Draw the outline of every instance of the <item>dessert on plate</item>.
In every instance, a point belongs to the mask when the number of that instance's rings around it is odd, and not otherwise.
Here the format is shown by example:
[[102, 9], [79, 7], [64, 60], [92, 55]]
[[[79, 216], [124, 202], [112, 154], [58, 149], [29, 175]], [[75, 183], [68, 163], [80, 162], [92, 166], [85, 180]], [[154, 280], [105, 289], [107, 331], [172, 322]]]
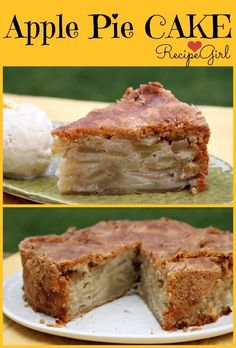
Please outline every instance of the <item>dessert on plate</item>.
[[57, 318], [66, 323], [79, 315], [83, 314], [100, 305], [126, 294], [129, 289], [135, 289], [147, 304], [164, 330], [179, 329], [195, 325], [201, 325], [216, 321], [220, 316], [230, 313], [232, 306], [232, 233], [212, 227], [204, 228], [195, 228], [182, 222], [162, 218], [158, 220], [142, 221], [128, 221], [130, 220], [101, 222], [94, 226], [79, 230], [72, 228], [60, 236], [54, 235], [30, 237], [21, 242], [19, 246], [22, 260], [25, 300], [31, 305], [34, 310], [42, 312]]
[[62, 158], [56, 174], [58, 178], [58, 188], [61, 194], [120, 194], [150, 192], [158, 192], [177, 191], [188, 187], [193, 195], [205, 189], [207, 185], [206, 176], [208, 172], [208, 158], [207, 145], [210, 134], [209, 128], [200, 110], [196, 107], [179, 101], [171, 92], [167, 90], [158, 82], [151, 82], [146, 85], [140, 85], [139, 89], [128, 88], [120, 100], [104, 108], [92, 110], [87, 116], [67, 125], [56, 129], [51, 133], [58, 138], [54, 144], [54, 152], [61, 154]]

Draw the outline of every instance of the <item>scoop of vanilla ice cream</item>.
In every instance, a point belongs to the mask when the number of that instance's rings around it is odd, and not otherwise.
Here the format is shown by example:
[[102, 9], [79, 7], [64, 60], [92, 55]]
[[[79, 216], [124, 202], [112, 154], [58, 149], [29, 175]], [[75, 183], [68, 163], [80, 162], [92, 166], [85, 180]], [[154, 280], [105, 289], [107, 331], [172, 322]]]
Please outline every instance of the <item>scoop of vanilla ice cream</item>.
[[4, 176], [8, 177], [23, 178], [32, 178], [41, 174], [47, 170], [52, 155], [51, 152], [52, 138], [51, 134], [52, 126], [52, 122], [43, 111], [33, 104], [25, 103], [18, 104], [10, 100], [6, 99], [3, 103], [3, 150]]

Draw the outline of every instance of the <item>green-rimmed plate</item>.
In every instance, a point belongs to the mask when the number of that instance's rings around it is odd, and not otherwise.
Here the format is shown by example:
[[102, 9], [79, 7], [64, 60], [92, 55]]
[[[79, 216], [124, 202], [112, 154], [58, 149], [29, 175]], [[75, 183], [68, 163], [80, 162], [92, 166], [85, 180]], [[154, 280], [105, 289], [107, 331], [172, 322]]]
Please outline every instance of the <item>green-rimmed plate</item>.
[[107, 195], [103, 196], [97, 195], [59, 195], [56, 184], [57, 180], [56, 176], [54, 175], [59, 159], [54, 158], [50, 165], [49, 169], [45, 175], [31, 180], [9, 179], [3, 179], [3, 190], [8, 193], [37, 202], [44, 203], [67, 204], [139, 204], [228, 204], [232, 203], [232, 194], [233, 190], [232, 185], [232, 169], [230, 165], [219, 159], [211, 155], [210, 157], [208, 181], [209, 185], [208, 189], [194, 196], [190, 195], [189, 190], [184, 190], [179, 192], [159, 193], [130, 194], [128, 195]]

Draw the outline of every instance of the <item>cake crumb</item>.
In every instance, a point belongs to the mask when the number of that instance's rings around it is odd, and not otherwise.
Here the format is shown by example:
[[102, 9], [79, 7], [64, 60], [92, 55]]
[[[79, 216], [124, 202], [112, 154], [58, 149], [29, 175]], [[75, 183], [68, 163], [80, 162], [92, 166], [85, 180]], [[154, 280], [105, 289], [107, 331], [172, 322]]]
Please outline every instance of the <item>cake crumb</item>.
[[189, 330], [191, 331], [197, 331], [202, 330], [202, 327], [194, 327]]
[[55, 323], [47, 323], [46, 326], [49, 327], [55, 327]]
[[[58, 319], [56, 319], [54, 323], [50, 322], [45, 325], [48, 327], [61, 328], [65, 326], [65, 323], [62, 321]], [[45, 324], [45, 321], [44, 322]]]
[[189, 332], [192, 331], [190, 332], [202, 330], [202, 327], [194, 327], [190, 328], [186, 327], [181, 330], [185, 332]]
[[126, 309], [125, 308], [124, 313], [127, 313], [131, 314], [131, 311], [130, 311]]
[[198, 192], [196, 187], [192, 187], [190, 190], [193, 196], [197, 194]]
[[45, 324], [45, 320], [43, 319], [41, 319], [39, 320], [40, 324]]
[[58, 319], [55, 321], [55, 327], [60, 327], [58, 328], [63, 327], [65, 326], [64, 322]]

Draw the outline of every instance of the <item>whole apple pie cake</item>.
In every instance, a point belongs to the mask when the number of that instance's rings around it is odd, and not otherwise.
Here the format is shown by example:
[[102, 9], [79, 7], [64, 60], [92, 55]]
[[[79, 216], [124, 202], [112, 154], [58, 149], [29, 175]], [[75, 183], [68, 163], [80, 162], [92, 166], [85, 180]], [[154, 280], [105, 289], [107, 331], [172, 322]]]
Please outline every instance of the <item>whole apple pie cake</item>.
[[53, 148], [55, 153], [60, 153], [62, 157], [59, 167], [56, 173], [58, 177], [58, 188], [61, 194], [121, 194], [132, 193], [177, 191], [188, 187], [193, 195], [205, 189], [207, 182], [205, 177], [208, 173], [208, 158], [207, 145], [210, 134], [209, 128], [200, 110], [196, 107], [179, 101], [171, 92], [167, 90], [158, 82], [151, 82], [146, 85], [140, 85], [139, 89], [128, 88], [120, 100], [104, 108], [92, 110], [84, 118], [65, 126], [58, 128], [52, 132], [56, 139]]
[[54, 235], [30, 237], [21, 242], [19, 246], [22, 260], [25, 299], [32, 308], [36, 311], [42, 312], [59, 319], [66, 323], [74, 318], [87, 312], [94, 308], [124, 295], [131, 289], [135, 289], [149, 307], [164, 330], [179, 329], [195, 325], [201, 325], [215, 321], [221, 316], [231, 312], [232, 302], [232, 233], [212, 227], [199, 229], [182, 222], [162, 218], [158, 220], [142, 221], [128, 221], [130, 220], [101, 222], [92, 227], [81, 230], [74, 228], [69, 228], [67, 232], [59, 236]]

